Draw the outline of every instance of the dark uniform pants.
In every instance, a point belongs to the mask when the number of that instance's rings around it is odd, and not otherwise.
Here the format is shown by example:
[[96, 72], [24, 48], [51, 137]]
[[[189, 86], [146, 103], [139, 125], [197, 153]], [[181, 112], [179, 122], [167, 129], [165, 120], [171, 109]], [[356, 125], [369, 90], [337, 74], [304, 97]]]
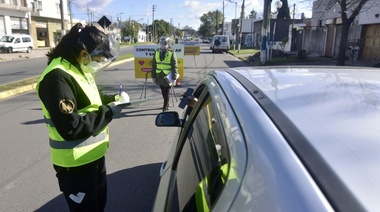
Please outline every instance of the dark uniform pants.
[[90, 212], [104, 211], [106, 203], [107, 195], [107, 188], [106, 173], [105, 158], [103, 157], [93, 162], [82, 166], [77, 167], [73, 167], [67, 168], [54, 165], [54, 169], [56, 170], [60, 188], [64, 195], [67, 203], [71, 211], [92, 211]]
[[165, 111], [169, 108], [170, 92], [171, 87], [170, 86], [168, 87], [160, 85], [161, 91], [162, 96], [164, 100], [163, 107], [163, 111]]

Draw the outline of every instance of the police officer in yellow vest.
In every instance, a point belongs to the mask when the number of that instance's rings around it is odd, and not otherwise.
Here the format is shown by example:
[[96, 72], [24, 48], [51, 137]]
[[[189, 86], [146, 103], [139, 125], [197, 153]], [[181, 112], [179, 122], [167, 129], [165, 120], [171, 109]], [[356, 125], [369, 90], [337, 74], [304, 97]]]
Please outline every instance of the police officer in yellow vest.
[[76, 24], [47, 55], [48, 59], [48, 66], [42, 74], [37, 85], [36, 90], [41, 102], [42, 111], [49, 131], [49, 139], [52, 161], [61, 190], [71, 211], [103, 211], [106, 205], [107, 189], [105, 156], [109, 143], [109, 134], [108, 125], [112, 118], [122, 110], [120, 103], [129, 102], [129, 96], [125, 92], [115, 95], [103, 95], [98, 89], [92, 75], [101, 68], [106, 67], [115, 57], [117, 53], [112, 51], [108, 37], [95, 26], [88, 26], [84, 27], [80, 24]]
[[155, 83], [160, 86], [162, 96], [164, 100], [163, 107], [163, 111], [168, 110], [169, 106], [169, 95], [171, 87], [176, 84], [170, 85], [169, 82], [164, 78], [171, 72], [170, 76], [172, 77], [172, 81], [178, 78], [178, 65], [176, 56], [174, 51], [170, 47], [169, 43], [170, 41], [169, 37], [164, 36], [160, 38], [159, 45], [160, 47], [156, 50], [152, 60], [152, 73], [151, 71], [152, 78]]

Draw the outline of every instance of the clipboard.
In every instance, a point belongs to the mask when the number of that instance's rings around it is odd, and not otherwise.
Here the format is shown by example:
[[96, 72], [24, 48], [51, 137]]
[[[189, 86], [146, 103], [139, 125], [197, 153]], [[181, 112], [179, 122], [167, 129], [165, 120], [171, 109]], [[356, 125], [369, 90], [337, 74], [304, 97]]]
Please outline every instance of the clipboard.
[[172, 86], [176, 84], [176, 80], [179, 78], [179, 74], [178, 73], [174, 80], [172, 79], [172, 75], [173, 75], [172, 71], [170, 71], [167, 76], [164, 77], [164, 78], [170, 86]]

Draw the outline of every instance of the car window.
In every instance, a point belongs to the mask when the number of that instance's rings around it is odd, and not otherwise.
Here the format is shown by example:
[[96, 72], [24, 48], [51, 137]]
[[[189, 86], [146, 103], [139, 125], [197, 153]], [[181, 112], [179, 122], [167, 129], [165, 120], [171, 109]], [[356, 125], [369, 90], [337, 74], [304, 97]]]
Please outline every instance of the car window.
[[226, 146], [225, 142], [225, 138], [223, 134], [223, 129], [219, 120], [220, 118], [219, 111], [210, 96], [206, 95], [207, 97], [200, 99], [203, 104], [191, 112], [197, 114], [188, 122], [192, 122], [191, 125], [185, 133], [186, 139], [179, 157], [176, 169], [176, 178], [172, 200], [172, 206], [171, 210], [176, 211], [193, 211], [200, 207], [205, 207], [211, 209], [224, 185], [228, 170], [228, 155], [227, 151], [220, 151]]
[[20, 38], [17, 38], [14, 43], [20, 43], [21, 42]]
[[14, 38], [15, 37], [9, 36], [3, 36], [0, 41], [2, 42], [6, 42], [10, 43], [13, 42]]
[[28, 37], [22, 37], [22, 41], [25, 42], [31, 42], [31, 39]]

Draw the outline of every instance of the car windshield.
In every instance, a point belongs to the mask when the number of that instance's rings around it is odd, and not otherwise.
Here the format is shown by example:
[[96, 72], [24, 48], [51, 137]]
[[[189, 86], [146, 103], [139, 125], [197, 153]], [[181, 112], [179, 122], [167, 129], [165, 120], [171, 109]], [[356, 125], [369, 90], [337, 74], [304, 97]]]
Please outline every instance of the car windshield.
[[14, 38], [13, 36], [3, 36], [0, 40], [0, 42], [5, 42], [9, 43], [13, 42]]

